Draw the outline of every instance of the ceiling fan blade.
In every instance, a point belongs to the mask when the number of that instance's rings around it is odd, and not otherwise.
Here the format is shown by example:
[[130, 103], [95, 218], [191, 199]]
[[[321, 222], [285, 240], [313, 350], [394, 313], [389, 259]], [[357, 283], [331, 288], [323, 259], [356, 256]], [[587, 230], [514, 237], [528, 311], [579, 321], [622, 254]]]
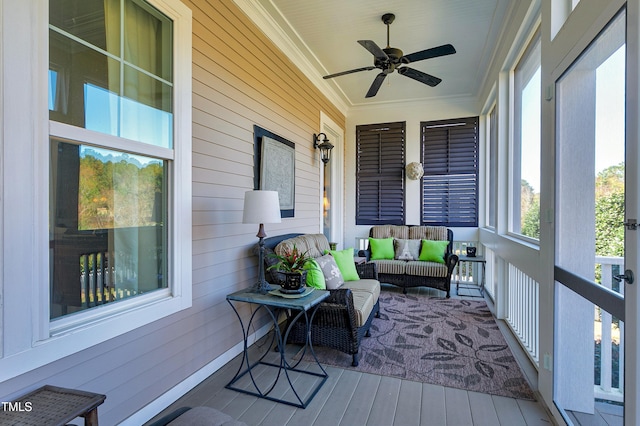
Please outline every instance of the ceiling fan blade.
[[363, 71], [367, 71], [372, 70], [376, 68], [375, 66], [367, 66], [369, 67], [364, 67], [345, 71], [325, 76], [323, 76], [323, 79], [328, 79], [344, 75]]
[[365, 97], [368, 98], [372, 97], [376, 95], [378, 91], [386, 77], [388, 75], [383, 72], [377, 75], [369, 89]]
[[439, 78], [414, 69], [407, 67], [402, 67], [397, 69], [398, 73], [402, 75], [413, 79], [433, 87], [437, 86], [442, 80]]
[[374, 41], [370, 40], [358, 40], [358, 43], [364, 47], [372, 54], [373, 54], [376, 59], [385, 60], [389, 59], [387, 55]]
[[452, 54], [456, 53], [455, 48], [450, 44], [446, 44], [444, 45], [424, 50], [407, 55], [402, 57], [401, 61], [406, 64], [422, 60], [443, 56]]

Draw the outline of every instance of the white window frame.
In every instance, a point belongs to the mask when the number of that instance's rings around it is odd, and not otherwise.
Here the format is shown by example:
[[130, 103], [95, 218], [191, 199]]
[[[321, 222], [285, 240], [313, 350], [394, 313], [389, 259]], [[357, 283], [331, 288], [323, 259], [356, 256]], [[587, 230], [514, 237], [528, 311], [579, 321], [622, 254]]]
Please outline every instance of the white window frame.
[[[178, 0], [147, 0], [149, 4], [161, 11], [173, 21], [174, 110], [174, 145], [169, 173], [169, 215], [172, 219], [169, 229], [169, 288], [70, 316], [75, 318], [49, 322], [49, 135], [61, 136], [79, 141], [114, 137], [48, 120], [48, 0], [24, 0], [17, 2], [0, 0], [2, 39], [0, 54], [3, 105], [1, 121], [6, 124], [1, 141], [3, 174], [22, 184], [4, 185], [0, 188], [0, 215], [3, 219], [0, 247], [4, 247], [0, 268], [0, 307], [4, 320], [0, 334], [0, 382], [24, 373], [166, 317], [192, 305], [192, 225], [191, 167], [192, 29], [191, 10]], [[110, 140], [128, 151], [137, 152], [136, 143], [117, 138]]]
[[[539, 240], [522, 234], [518, 231], [514, 231], [515, 227], [515, 222], [518, 221], [518, 228], [520, 228], [519, 221], [520, 223], [522, 213], [519, 206], [521, 199], [515, 196], [516, 191], [520, 192], [521, 182], [521, 151], [520, 144], [522, 143], [520, 133], [521, 127], [520, 108], [516, 103], [516, 93], [520, 88], [516, 87], [515, 80], [515, 76], [516, 70], [520, 64], [528, 59], [525, 55], [534, 43], [541, 43], [540, 25], [537, 25], [530, 35], [522, 45], [520, 54], [517, 59], [513, 64], [510, 74], [510, 102], [511, 106], [510, 110], [512, 127], [509, 150], [509, 182], [508, 201], [507, 234], [535, 246], [539, 246]], [[520, 213], [516, 219], [516, 210]], [[517, 208], [513, 206], [517, 203]], [[514, 178], [517, 174], [518, 178]]]
[[[485, 228], [495, 231], [498, 227], [498, 221], [499, 211], [497, 203], [498, 195], [498, 171], [499, 167], [498, 156], [498, 107], [494, 88], [488, 102], [489, 106], [482, 118], [485, 124], [484, 129], [484, 151], [483, 160], [480, 164], [485, 164], [482, 168], [484, 175], [480, 182], [484, 182], [484, 193], [480, 197], [484, 205], [484, 215], [483, 222]], [[492, 170], [495, 174], [495, 181], [491, 182], [491, 176]], [[493, 208], [494, 222], [491, 224], [491, 210]], [[492, 191], [494, 195], [493, 204], [492, 206], [490, 195]], [[492, 135], [493, 133], [495, 144], [492, 151]], [[495, 122], [492, 122], [492, 113], [496, 119]], [[491, 161], [495, 158], [495, 164]]]

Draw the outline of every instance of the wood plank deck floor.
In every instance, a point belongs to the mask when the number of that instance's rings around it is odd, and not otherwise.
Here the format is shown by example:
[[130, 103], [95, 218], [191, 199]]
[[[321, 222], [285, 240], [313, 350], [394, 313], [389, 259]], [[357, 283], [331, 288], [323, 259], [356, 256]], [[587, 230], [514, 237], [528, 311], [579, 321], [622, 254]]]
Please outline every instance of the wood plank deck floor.
[[[240, 364], [240, 354], [226, 365], [155, 417], [153, 421], [181, 407], [209, 406], [220, 410], [249, 425], [280, 426], [333, 426], [337, 425], [352, 426], [399, 426], [440, 425], [444, 426], [485, 425], [489, 426], [502, 425], [554, 425], [543, 404], [538, 402], [485, 394], [395, 378], [364, 373], [328, 366], [324, 366], [330, 377], [306, 409], [298, 408], [266, 400], [224, 388], [234, 375]], [[506, 338], [533, 388], [537, 387], [536, 372], [526, 356], [503, 329]], [[308, 389], [316, 379], [305, 375], [298, 375], [293, 379], [297, 389]], [[271, 393], [275, 396], [286, 396], [288, 391], [287, 386], [278, 387]], [[264, 350], [264, 339], [251, 347], [252, 351]], [[308, 364], [299, 364], [302, 369], [313, 368]], [[430, 289], [418, 289], [423, 294], [429, 294]], [[385, 287], [382, 291], [396, 291]], [[275, 352], [267, 356], [279, 357]], [[259, 374], [270, 374], [264, 370]], [[442, 295], [436, 291], [435, 296]]]

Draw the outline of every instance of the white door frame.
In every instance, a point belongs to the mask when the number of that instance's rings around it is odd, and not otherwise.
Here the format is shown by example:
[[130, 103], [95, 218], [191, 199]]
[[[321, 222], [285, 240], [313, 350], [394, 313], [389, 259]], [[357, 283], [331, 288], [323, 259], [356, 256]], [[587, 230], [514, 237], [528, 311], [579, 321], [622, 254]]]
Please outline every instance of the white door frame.
[[[640, 198], [638, 194], [640, 186], [640, 174], [638, 170], [640, 159], [640, 129], [638, 123], [640, 119], [640, 102], [638, 95], [640, 88], [640, 0], [628, 0], [627, 5], [627, 68], [626, 107], [625, 180], [625, 219], [639, 219], [640, 213]], [[637, 275], [634, 284], [625, 284], [625, 390], [625, 425], [636, 425], [640, 420], [640, 370], [639, 366], [640, 348], [640, 317], [638, 311], [640, 307], [640, 294], [637, 277], [640, 272], [640, 230], [626, 230], [625, 235], [625, 269], [630, 269]]]
[[[331, 229], [330, 241], [341, 243], [344, 238], [344, 148], [344, 130], [327, 115], [321, 111], [320, 114], [320, 126], [321, 132], [324, 132], [334, 147], [331, 153], [331, 159], [326, 166], [331, 168], [331, 177], [330, 196], [331, 202], [330, 217]], [[323, 212], [323, 197], [324, 167], [320, 161], [319, 172], [319, 180], [320, 218], [322, 218]], [[323, 221], [320, 219], [320, 232], [323, 233]]]

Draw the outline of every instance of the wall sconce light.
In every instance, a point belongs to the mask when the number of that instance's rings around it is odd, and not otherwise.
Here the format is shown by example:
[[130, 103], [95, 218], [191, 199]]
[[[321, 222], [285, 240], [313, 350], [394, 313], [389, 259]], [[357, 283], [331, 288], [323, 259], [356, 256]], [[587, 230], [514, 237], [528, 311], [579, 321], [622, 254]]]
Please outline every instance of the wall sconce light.
[[[325, 133], [319, 133], [318, 135], [314, 134], [314, 148], [317, 149], [319, 148], [321, 152], [321, 158], [322, 162], [326, 165], [330, 160], [331, 150], [335, 147], [329, 141]], [[320, 142], [321, 136], [325, 138]]]

